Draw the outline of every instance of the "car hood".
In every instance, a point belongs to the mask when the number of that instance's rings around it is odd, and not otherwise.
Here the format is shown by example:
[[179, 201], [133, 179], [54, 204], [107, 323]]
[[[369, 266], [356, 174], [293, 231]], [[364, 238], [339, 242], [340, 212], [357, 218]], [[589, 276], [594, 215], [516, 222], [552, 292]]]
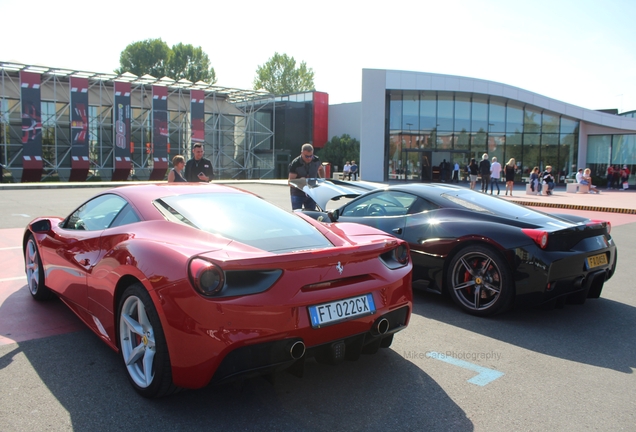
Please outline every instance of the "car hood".
[[350, 182], [337, 180], [321, 179], [322, 178], [313, 179], [301, 178], [289, 180], [289, 185], [301, 190], [314, 200], [321, 211], [326, 211], [327, 203], [331, 200], [342, 198], [353, 198], [372, 190], [386, 186], [384, 184], [360, 181]]

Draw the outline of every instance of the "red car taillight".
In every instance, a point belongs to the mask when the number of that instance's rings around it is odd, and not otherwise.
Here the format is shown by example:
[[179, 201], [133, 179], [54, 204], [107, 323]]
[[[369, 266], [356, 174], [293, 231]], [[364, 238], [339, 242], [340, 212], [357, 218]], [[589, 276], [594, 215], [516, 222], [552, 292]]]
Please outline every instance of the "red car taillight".
[[190, 262], [189, 271], [191, 281], [196, 290], [205, 296], [215, 296], [221, 291], [225, 283], [224, 273], [221, 269], [211, 262], [201, 259], [195, 259]]
[[409, 252], [408, 248], [404, 245], [400, 245], [394, 250], [394, 254], [395, 258], [400, 264], [405, 265], [409, 262]]
[[546, 231], [535, 229], [522, 229], [522, 232], [532, 239], [541, 249], [545, 249], [547, 247], [548, 239], [548, 234]]

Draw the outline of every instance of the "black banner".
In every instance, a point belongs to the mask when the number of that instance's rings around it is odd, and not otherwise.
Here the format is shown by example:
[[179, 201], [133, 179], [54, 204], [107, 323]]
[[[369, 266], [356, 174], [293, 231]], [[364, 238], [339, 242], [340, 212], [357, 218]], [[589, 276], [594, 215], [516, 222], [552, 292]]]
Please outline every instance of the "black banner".
[[168, 127], [168, 121], [167, 102], [168, 92], [166, 87], [153, 86], [153, 103], [152, 107], [153, 113], [153, 154], [156, 162], [157, 160], [167, 160], [167, 146], [169, 134]]
[[168, 166], [168, 158], [167, 147], [169, 134], [167, 105], [168, 91], [167, 87], [157, 86], [153, 86], [152, 118], [153, 122], [153, 170], [149, 180], [164, 180]]
[[41, 83], [40, 74], [23, 71], [20, 71], [21, 92], [22, 122], [23, 164], [22, 182], [27, 182], [40, 181], [43, 167], [42, 152], [42, 130], [41, 107], [41, 98], [40, 87]]
[[129, 144], [131, 140], [131, 100], [130, 96], [131, 92], [131, 84], [126, 82], [114, 82], [114, 89], [115, 93], [114, 102], [114, 169], [112, 181], [127, 180], [131, 168], [130, 151]]
[[88, 79], [79, 77], [71, 77], [70, 80], [71, 134], [71, 171], [70, 181], [81, 181], [85, 180], [90, 166], [88, 146], [88, 128], [89, 124], [88, 113]]

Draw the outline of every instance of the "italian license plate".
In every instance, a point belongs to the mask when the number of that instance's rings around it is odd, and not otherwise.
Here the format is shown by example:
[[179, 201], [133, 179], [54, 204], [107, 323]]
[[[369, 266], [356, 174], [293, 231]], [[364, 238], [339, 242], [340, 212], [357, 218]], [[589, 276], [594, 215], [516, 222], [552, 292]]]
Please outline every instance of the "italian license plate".
[[312, 306], [308, 306], [312, 327], [316, 328], [346, 320], [375, 313], [375, 307], [372, 294], [368, 294], [360, 296]]
[[606, 254], [600, 254], [598, 255], [592, 256], [587, 258], [587, 263], [588, 269], [589, 269], [608, 264], [607, 258]]

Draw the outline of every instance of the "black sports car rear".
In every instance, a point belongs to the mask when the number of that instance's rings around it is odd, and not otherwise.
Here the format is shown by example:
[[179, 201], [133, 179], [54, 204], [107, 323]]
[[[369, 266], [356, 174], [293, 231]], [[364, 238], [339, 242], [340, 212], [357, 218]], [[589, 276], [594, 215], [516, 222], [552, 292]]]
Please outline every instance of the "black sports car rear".
[[[352, 222], [373, 226], [408, 241], [411, 247], [415, 286], [422, 285], [431, 291], [441, 293], [446, 291], [460, 307], [471, 314], [485, 316], [505, 311], [514, 304], [534, 305], [545, 303], [583, 303], [588, 298], [599, 298], [605, 281], [613, 275], [617, 260], [617, 250], [610, 234], [611, 227], [608, 222], [591, 220], [571, 215], [551, 215], [494, 197], [451, 185], [408, 184], [380, 188], [366, 192], [341, 207], [331, 211], [310, 213], [317, 218], [328, 218], [339, 223]], [[351, 197], [355, 192], [342, 193], [348, 186], [340, 182], [320, 181], [305, 191], [316, 198], [321, 209], [327, 209], [326, 190], [333, 188], [332, 199], [343, 195]], [[314, 191], [322, 188], [320, 196]]]

